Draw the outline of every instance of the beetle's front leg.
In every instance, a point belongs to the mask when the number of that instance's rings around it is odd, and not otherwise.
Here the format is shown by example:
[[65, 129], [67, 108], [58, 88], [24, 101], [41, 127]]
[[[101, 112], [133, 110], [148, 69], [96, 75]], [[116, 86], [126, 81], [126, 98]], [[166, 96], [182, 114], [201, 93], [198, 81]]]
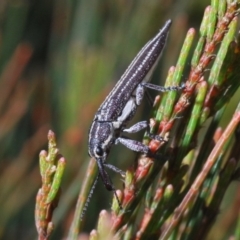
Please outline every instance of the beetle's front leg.
[[118, 168], [113, 165], [105, 163], [104, 162], [104, 166], [108, 168], [117, 173], [122, 174], [120, 175], [125, 176], [125, 172]]

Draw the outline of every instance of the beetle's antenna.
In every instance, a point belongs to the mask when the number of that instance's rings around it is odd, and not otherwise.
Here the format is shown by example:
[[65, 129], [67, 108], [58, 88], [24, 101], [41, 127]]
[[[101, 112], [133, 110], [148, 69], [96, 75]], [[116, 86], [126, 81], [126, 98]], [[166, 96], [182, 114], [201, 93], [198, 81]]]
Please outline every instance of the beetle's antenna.
[[85, 203], [81, 214], [80, 219], [82, 221], [85, 214], [87, 210], [89, 203], [94, 191], [99, 178], [99, 172], [94, 182], [88, 195], [87, 199]]

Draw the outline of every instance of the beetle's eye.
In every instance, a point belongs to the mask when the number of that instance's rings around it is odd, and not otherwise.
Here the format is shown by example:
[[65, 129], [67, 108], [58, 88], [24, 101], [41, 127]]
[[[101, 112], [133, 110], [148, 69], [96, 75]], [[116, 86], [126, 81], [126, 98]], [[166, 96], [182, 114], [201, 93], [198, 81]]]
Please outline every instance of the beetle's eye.
[[103, 156], [103, 149], [102, 148], [98, 146], [96, 149], [96, 151], [95, 151], [98, 156]]

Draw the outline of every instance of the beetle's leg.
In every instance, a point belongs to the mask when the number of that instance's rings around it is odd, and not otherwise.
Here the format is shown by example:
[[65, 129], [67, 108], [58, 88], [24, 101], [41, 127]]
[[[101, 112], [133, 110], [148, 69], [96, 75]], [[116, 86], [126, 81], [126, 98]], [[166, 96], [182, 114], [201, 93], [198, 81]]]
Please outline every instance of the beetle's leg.
[[127, 147], [128, 148], [136, 152], [138, 152], [143, 153], [150, 157], [152, 157], [158, 159], [162, 159], [164, 157], [165, 160], [166, 158], [160, 153], [152, 153], [148, 146], [147, 146], [142, 143], [135, 140], [125, 138], [121, 137], [119, 137], [118, 139], [117, 137], [115, 144], [120, 143]]
[[127, 129], [124, 129], [123, 132], [131, 133], [135, 133], [140, 131], [144, 129], [147, 129], [147, 134], [149, 138], [157, 140], [161, 142], [161, 141], [165, 141], [164, 138], [158, 135], [157, 135], [150, 133], [150, 127], [148, 122], [146, 121], [142, 121], [137, 123], [131, 127]]
[[139, 84], [136, 89], [136, 104], [139, 106], [141, 103], [143, 99], [145, 91], [144, 86], [141, 84]]
[[150, 150], [149, 151], [149, 147], [138, 141], [134, 140], [121, 137], [120, 137], [115, 140], [115, 144], [121, 143], [122, 144], [128, 148], [136, 152], [140, 152], [142, 153], [149, 154]]
[[150, 131], [147, 131], [147, 134], [150, 139], [152, 139], [156, 140], [160, 142], [167, 142], [163, 137], [155, 134], [150, 133]]
[[149, 89], [145, 89], [146, 98], [148, 102], [148, 104], [152, 107], [154, 103], [154, 101], [151, 96], [148, 90]]
[[118, 168], [113, 165], [105, 163], [104, 162], [104, 166], [112, 170], [117, 173], [122, 174], [120, 175], [125, 176], [125, 172]]
[[136, 104], [139, 106], [141, 103], [145, 93], [146, 95], [147, 100], [151, 107], [152, 106], [153, 106], [154, 101], [153, 100], [151, 96], [143, 84], [139, 84], [136, 89]]
[[173, 86], [165, 87], [161, 86], [146, 82], [144, 82], [139, 85], [142, 85], [144, 87], [155, 90], [161, 92], [176, 91], [177, 91], [181, 90], [185, 88], [185, 84], [184, 83], [180, 86]]
[[123, 130], [123, 132], [131, 133], [135, 133], [140, 131], [149, 127], [149, 125], [147, 121], [143, 121], [139, 122], [135, 124], [129, 128]]

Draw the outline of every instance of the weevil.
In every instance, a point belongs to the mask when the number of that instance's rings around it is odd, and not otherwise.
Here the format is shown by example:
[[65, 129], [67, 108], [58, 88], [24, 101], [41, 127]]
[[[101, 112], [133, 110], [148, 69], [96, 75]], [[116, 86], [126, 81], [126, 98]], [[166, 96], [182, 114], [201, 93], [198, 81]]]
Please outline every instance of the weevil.
[[[115, 189], [109, 176], [105, 168], [108, 168], [123, 175], [125, 173], [113, 165], [107, 163], [106, 160], [112, 146], [119, 143], [136, 152], [140, 152], [148, 155], [151, 154], [149, 147], [140, 142], [122, 136], [122, 133], [135, 133], [141, 130], [150, 128], [149, 127], [148, 121], [139, 122], [129, 128], [126, 128], [127, 124], [134, 116], [138, 106], [140, 105], [143, 99], [146, 88], [154, 89], [154, 90], [162, 92], [182, 89], [184, 86], [169, 87], [165, 88], [154, 84], [148, 83], [163, 51], [171, 23], [171, 20], [168, 20], [158, 34], [145, 45], [131, 63], [125, 72], [98, 109], [94, 117], [89, 133], [89, 143], [88, 147], [89, 155], [95, 159], [97, 163], [99, 171], [98, 177], [100, 176], [107, 190], [114, 191], [116, 197]], [[150, 135], [151, 138], [162, 140], [159, 136]], [[93, 188], [95, 187], [96, 180]]]

